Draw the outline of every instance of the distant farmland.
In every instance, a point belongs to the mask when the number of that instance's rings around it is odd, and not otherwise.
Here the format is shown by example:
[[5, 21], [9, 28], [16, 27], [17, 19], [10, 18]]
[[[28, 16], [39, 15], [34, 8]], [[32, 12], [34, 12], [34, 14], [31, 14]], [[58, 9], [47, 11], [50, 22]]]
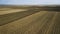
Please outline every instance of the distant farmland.
[[7, 8], [18, 9], [38, 9], [44, 11], [44, 10], [47, 11], [60, 11], [60, 5], [48, 5], [44, 6], [32, 5], [0, 5], [0, 8]]

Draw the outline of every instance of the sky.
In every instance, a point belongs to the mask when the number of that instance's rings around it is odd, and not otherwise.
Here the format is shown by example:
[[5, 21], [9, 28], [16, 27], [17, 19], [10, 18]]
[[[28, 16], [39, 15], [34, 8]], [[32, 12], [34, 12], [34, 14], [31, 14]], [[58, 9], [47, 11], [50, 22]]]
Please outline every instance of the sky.
[[0, 4], [11, 4], [22, 5], [41, 5], [39, 4], [44, 5], [48, 5], [53, 4], [51, 5], [56, 4], [60, 4], [60, 0], [0, 0]]

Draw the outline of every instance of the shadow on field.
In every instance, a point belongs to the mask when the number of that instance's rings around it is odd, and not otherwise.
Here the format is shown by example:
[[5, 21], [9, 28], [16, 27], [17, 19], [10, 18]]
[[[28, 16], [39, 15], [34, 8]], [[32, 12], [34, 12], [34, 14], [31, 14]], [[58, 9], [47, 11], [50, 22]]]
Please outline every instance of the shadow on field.
[[4, 25], [17, 20], [25, 17], [33, 14], [37, 12], [41, 12], [39, 11], [32, 10], [28, 10], [26, 11], [18, 12], [6, 14], [4, 15], [0, 15], [0, 26]]

